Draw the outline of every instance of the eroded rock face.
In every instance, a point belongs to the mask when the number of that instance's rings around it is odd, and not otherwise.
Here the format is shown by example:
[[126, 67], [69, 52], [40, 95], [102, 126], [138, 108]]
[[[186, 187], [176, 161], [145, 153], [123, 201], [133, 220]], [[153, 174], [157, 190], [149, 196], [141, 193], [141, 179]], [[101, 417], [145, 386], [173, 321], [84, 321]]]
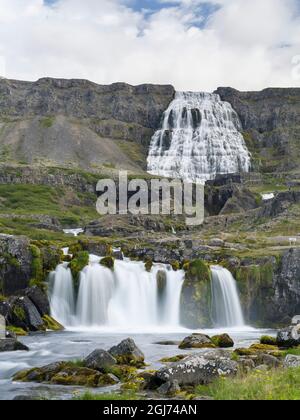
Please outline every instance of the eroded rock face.
[[39, 287], [35, 286], [30, 288], [29, 288], [24, 291], [24, 295], [28, 297], [30, 300], [35, 306], [41, 316], [42, 317], [46, 315], [50, 315], [50, 307], [49, 300], [47, 296]]
[[178, 385], [187, 385], [196, 386], [210, 383], [216, 378], [220, 376], [235, 376], [238, 371], [238, 364], [230, 359], [228, 356], [207, 355], [203, 356], [199, 355], [193, 355], [179, 362], [173, 364], [165, 368], [160, 369], [156, 374], [156, 378], [157, 382], [164, 383], [178, 381]]

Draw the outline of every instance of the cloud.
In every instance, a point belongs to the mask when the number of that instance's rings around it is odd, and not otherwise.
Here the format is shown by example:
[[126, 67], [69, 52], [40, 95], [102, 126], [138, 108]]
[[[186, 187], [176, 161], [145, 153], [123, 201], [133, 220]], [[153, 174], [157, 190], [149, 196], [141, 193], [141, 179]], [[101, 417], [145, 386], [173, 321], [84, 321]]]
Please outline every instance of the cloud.
[[123, 81], [134, 84], [145, 83], [171, 83], [179, 90], [213, 90], [218, 86], [232, 86], [239, 89], [261, 89], [268, 86], [300, 86], [299, 71], [295, 71], [295, 59], [292, 65], [293, 57], [300, 54], [300, 25], [298, 0], [220, 0], [206, 1], [196, 0], [160, 1], [161, 6], [148, 13], [142, 9], [135, 9], [133, 0], [59, 0], [51, 4], [46, 4], [41, 0], [0, 0], [0, 55], [5, 63], [6, 77], [18, 79], [33, 80], [46, 76], [72, 78], [86, 78], [102, 84]]

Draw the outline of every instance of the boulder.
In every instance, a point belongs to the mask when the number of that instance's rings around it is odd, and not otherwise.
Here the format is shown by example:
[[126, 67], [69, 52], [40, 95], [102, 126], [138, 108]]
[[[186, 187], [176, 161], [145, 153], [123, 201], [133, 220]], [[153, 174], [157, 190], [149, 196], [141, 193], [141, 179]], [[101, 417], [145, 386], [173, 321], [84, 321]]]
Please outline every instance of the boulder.
[[209, 384], [215, 379], [221, 376], [235, 376], [238, 371], [238, 364], [227, 356], [226, 355], [222, 356], [214, 354], [208, 355], [203, 356], [201, 355], [193, 355], [184, 359], [184, 360], [163, 368], [156, 372], [156, 382], [162, 384], [177, 381], [180, 386], [185, 385], [195, 386]]
[[133, 339], [129, 338], [125, 340], [116, 346], [112, 347], [108, 352], [116, 359], [119, 364], [125, 364], [136, 366], [143, 366], [144, 364], [145, 357], [141, 350], [137, 347]]
[[292, 320], [292, 325], [295, 326], [299, 324], [300, 324], [300, 315], [296, 315], [298, 316], [294, 316]]
[[49, 300], [47, 296], [39, 287], [35, 286], [25, 290], [24, 295], [28, 297], [34, 305], [38, 311], [41, 317], [45, 316], [46, 315], [50, 315], [50, 307]]
[[275, 346], [277, 345], [277, 341], [276, 337], [266, 336], [262, 336], [260, 340], [260, 344], [267, 345], [271, 345]]
[[10, 339], [1, 339], [0, 342], [0, 353], [3, 352], [23, 351], [29, 351], [29, 348], [20, 342], [15, 339], [8, 338]]
[[257, 357], [257, 363], [260, 365], [265, 365], [271, 368], [279, 368], [281, 364], [278, 358], [275, 357], [269, 354], [259, 354]]
[[223, 334], [221, 335], [217, 335], [212, 337], [211, 340], [216, 347], [223, 348], [230, 348], [234, 347], [234, 342], [232, 338], [227, 334]]
[[187, 349], [196, 348], [200, 349], [207, 348], [215, 348], [216, 346], [208, 336], [203, 334], [199, 334], [195, 333], [190, 336], [187, 337], [180, 343], [179, 348], [182, 349]]
[[105, 350], [99, 349], [100, 350], [96, 350], [89, 355], [84, 359], [84, 363], [86, 367], [92, 369], [104, 372], [109, 368], [117, 363], [116, 359], [109, 353]]
[[277, 342], [280, 347], [290, 348], [293, 347], [300, 345], [300, 324], [297, 324], [299, 325], [289, 327], [289, 328], [281, 330], [278, 334], [277, 337]]
[[177, 380], [173, 380], [175, 381], [170, 381], [165, 383], [160, 386], [157, 390], [158, 393], [165, 396], [172, 397], [174, 396], [181, 391], [179, 384]]
[[300, 367], [300, 356], [292, 355], [287, 355], [284, 361], [284, 367], [287, 368], [296, 368]]
[[22, 297], [17, 297], [10, 300], [11, 309], [8, 315], [8, 320], [10, 324], [33, 332], [38, 331], [45, 330], [44, 323], [38, 311], [35, 306], [30, 299], [26, 296]]

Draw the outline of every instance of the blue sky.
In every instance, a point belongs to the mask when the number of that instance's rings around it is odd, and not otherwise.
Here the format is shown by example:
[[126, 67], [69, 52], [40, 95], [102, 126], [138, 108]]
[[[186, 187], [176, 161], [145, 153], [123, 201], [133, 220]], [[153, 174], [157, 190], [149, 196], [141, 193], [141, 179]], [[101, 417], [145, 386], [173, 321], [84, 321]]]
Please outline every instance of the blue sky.
[[270, 86], [300, 86], [300, 35], [299, 0], [55, 0], [0, 0], [0, 75], [16, 79], [35, 80], [41, 77], [85, 78], [103, 84], [121, 81], [133, 84], [148, 83], [173, 84], [177, 90], [199, 90], [212, 91], [219, 86], [231, 86], [243, 90], [257, 90]]

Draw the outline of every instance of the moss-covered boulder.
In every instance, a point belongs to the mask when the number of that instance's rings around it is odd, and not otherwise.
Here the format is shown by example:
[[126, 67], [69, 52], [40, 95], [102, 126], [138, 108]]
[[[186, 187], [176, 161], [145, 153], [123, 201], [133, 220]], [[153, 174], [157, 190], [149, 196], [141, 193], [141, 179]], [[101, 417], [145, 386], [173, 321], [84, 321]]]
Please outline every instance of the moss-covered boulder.
[[265, 345], [277, 346], [277, 339], [275, 337], [267, 336], [262, 336], [260, 340], [260, 344]]
[[108, 256], [103, 258], [100, 260], [100, 265], [101, 265], [111, 270], [114, 270], [115, 260], [112, 256]]
[[230, 348], [234, 347], [234, 342], [232, 338], [227, 334], [223, 334], [221, 335], [217, 335], [212, 337], [211, 340], [217, 348]]
[[212, 341], [209, 337], [209, 336], [203, 334], [199, 334], [195, 333], [187, 337], [180, 343], [179, 348], [182, 349], [190, 349], [194, 348], [198, 349], [211, 348], [216, 348], [215, 344]]
[[211, 310], [211, 303], [212, 299], [211, 290], [211, 272], [209, 267], [203, 260], [195, 260], [188, 263], [188, 264], [185, 268], [186, 270], [185, 279], [182, 290], [181, 299], [181, 323], [188, 328], [193, 329], [212, 327]]
[[148, 259], [147, 257], [144, 261], [145, 266], [145, 270], [150, 273], [152, 269], [153, 265], [153, 261], [152, 259], [148, 257]]

